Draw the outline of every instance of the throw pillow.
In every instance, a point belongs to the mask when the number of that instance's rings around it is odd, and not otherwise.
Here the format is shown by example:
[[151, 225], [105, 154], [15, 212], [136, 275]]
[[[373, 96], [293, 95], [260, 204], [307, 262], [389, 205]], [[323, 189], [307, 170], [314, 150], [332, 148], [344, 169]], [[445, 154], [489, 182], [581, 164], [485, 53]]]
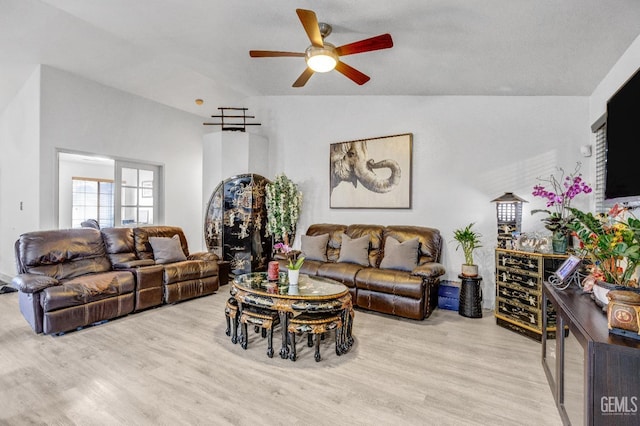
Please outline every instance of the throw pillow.
[[172, 238], [160, 237], [150, 237], [149, 242], [152, 247], [155, 260], [157, 264], [163, 264], [187, 260], [182, 248], [179, 236], [176, 233]]
[[329, 233], [316, 236], [302, 235], [301, 240], [301, 251], [303, 256], [308, 260], [315, 260], [325, 262], [327, 262], [327, 257], [326, 253], [327, 249], [327, 245], [329, 238]]
[[369, 235], [366, 235], [359, 238], [351, 239], [348, 235], [344, 234], [342, 236], [342, 242], [338, 262], [355, 263], [364, 266], [369, 266], [369, 261], [368, 257], [369, 251]]
[[417, 238], [407, 240], [401, 243], [393, 237], [387, 237], [385, 242], [384, 251], [384, 256], [380, 265], [380, 269], [393, 269], [407, 271], [411, 271], [417, 266], [419, 242]]

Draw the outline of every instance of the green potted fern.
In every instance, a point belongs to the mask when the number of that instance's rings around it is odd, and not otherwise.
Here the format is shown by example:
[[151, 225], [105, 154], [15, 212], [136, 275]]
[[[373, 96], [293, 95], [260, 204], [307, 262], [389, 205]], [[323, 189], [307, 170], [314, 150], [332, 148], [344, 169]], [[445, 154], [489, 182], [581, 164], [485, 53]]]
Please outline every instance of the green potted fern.
[[461, 274], [465, 276], [474, 277], [478, 275], [478, 265], [474, 264], [473, 251], [477, 248], [482, 247], [480, 239], [482, 235], [472, 229], [474, 222], [465, 227], [454, 230], [454, 240], [458, 243], [456, 250], [462, 248], [465, 260], [465, 262], [462, 266]]

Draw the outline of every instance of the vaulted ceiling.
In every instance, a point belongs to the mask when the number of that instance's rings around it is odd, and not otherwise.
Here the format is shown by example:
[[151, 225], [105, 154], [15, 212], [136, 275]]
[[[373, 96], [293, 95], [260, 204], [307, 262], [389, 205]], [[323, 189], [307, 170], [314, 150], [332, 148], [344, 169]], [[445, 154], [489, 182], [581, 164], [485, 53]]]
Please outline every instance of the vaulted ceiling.
[[[640, 33], [640, 1], [636, 0], [359, 0], [296, 1], [282, 0], [133, 0], [0, 0], [0, 111], [21, 86], [36, 63], [49, 65], [189, 112], [207, 116], [219, 106], [237, 105], [244, 97], [268, 95], [566, 95], [588, 96]], [[334, 26], [328, 41], [337, 46], [388, 32], [393, 36], [394, 48], [343, 57], [345, 62], [372, 77], [368, 83], [360, 87], [337, 72], [313, 75], [304, 88], [292, 88], [292, 84], [305, 68], [304, 58], [249, 58], [249, 49], [303, 52], [310, 43], [294, 9], [314, 9], [320, 21]], [[202, 107], [194, 103], [196, 97], [206, 100]]]

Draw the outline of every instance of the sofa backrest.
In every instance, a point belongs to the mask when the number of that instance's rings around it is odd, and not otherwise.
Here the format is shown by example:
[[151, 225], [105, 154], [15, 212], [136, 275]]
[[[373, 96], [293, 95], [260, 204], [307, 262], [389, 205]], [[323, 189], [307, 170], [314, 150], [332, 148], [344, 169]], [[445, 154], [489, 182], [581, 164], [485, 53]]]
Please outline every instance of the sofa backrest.
[[442, 248], [442, 240], [441, 235], [438, 229], [425, 227], [402, 225], [397, 226], [388, 226], [384, 228], [383, 244], [387, 237], [390, 236], [401, 242], [412, 239], [417, 237], [419, 242], [419, 252], [418, 265], [422, 265], [429, 262], [439, 262]]
[[100, 231], [88, 228], [76, 229], [41, 231], [29, 232], [21, 235], [16, 243], [16, 257], [18, 257], [19, 273], [30, 273], [46, 275], [59, 280], [68, 279], [90, 273], [111, 271], [111, 264], [106, 254], [105, 248]]
[[175, 235], [179, 236], [183, 252], [184, 252], [185, 256], [189, 256], [188, 244], [183, 231], [180, 227], [170, 226], [160, 226], [146, 226], [134, 228], [133, 227], [135, 247], [135, 251], [139, 259], [154, 259], [152, 247], [149, 242], [149, 237], [163, 237], [170, 238]]
[[381, 260], [381, 252], [383, 241], [383, 233], [384, 227], [380, 225], [353, 224], [348, 226], [345, 233], [348, 236], [353, 239], [368, 235], [369, 237], [369, 264], [374, 267], [378, 267], [379, 263]]
[[124, 263], [137, 260], [135, 249], [134, 236], [133, 228], [123, 227], [125, 228], [102, 228], [102, 234], [106, 252], [112, 264]]
[[327, 248], [327, 259], [331, 262], [335, 262], [338, 260], [339, 256], [342, 238], [342, 234], [346, 231], [347, 225], [331, 224], [322, 223], [324, 224], [314, 224], [309, 227], [305, 235], [316, 236], [325, 234], [329, 234], [329, 238]]

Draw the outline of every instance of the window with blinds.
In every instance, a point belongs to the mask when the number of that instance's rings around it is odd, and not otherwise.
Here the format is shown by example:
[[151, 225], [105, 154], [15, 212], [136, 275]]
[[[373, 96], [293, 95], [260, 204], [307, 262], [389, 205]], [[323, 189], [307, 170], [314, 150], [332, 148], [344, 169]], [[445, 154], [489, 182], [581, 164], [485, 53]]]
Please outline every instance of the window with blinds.
[[80, 177], [72, 177], [72, 227], [77, 228], [81, 227], [81, 223], [89, 219], [94, 219], [98, 221], [101, 227], [114, 227], [114, 184], [113, 180], [109, 180]]
[[595, 150], [596, 161], [595, 180], [595, 187], [594, 191], [595, 197], [595, 207], [596, 213], [601, 213], [606, 211], [605, 200], [605, 190], [606, 168], [606, 122], [594, 132], [596, 137]]

